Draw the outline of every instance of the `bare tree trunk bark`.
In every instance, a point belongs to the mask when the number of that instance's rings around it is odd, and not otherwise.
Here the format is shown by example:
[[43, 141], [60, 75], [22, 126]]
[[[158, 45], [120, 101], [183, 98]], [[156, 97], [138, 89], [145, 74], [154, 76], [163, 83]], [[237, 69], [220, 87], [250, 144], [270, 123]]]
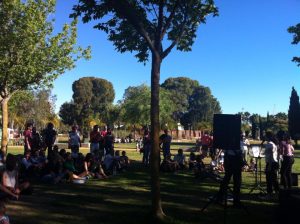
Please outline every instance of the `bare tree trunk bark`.
[[165, 216], [164, 212], [163, 212], [161, 204], [160, 183], [159, 173], [160, 159], [159, 136], [160, 129], [159, 116], [159, 89], [160, 71], [161, 59], [159, 55], [152, 52], [152, 58], [151, 81], [151, 128], [152, 149], [151, 154], [151, 182], [152, 204], [152, 209], [151, 213], [153, 218], [156, 219], [162, 220]]
[[8, 105], [9, 97], [4, 97], [1, 102], [2, 112], [2, 133], [1, 148], [2, 154], [6, 156], [7, 151], [8, 139]]

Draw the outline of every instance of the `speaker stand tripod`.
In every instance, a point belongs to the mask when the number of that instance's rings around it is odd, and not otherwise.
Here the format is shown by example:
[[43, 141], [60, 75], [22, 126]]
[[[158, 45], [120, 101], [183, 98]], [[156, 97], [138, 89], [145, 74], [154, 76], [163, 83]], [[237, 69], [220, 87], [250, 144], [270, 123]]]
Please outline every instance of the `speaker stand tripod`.
[[[263, 157], [257, 156], [259, 157], [255, 157], [256, 168], [255, 169], [255, 183], [253, 187], [251, 189], [249, 193], [250, 194], [256, 190], [259, 190], [259, 194], [261, 195], [264, 194], [265, 196], [266, 192], [262, 187], [261, 184], [262, 180], [261, 182], [261, 158]], [[259, 172], [259, 176], [258, 174]]]

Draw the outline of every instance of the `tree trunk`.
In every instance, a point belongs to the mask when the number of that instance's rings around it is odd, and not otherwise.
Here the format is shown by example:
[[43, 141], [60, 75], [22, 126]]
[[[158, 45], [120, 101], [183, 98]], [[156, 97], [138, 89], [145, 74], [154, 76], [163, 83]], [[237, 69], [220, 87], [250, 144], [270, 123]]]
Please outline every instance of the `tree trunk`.
[[165, 216], [161, 205], [160, 184], [159, 172], [160, 160], [159, 136], [160, 129], [159, 116], [159, 86], [160, 74], [161, 58], [156, 54], [152, 51], [152, 58], [151, 81], [151, 128], [152, 149], [151, 154], [151, 182], [152, 204], [152, 209], [151, 214], [152, 212], [152, 218], [162, 220]]
[[2, 137], [1, 146], [1, 150], [3, 153], [3, 155], [6, 155], [7, 151], [8, 139], [8, 105], [9, 97], [4, 97], [6, 98], [2, 98], [1, 104], [2, 108]]

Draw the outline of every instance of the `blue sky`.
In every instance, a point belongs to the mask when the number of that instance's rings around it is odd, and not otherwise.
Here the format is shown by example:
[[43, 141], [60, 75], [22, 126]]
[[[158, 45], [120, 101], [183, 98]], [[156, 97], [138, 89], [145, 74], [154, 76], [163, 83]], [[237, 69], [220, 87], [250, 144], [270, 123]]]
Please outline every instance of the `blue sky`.
[[[208, 18], [207, 23], [199, 28], [196, 41], [191, 52], [180, 52], [175, 50], [164, 60], [161, 70], [161, 83], [169, 77], [185, 76], [199, 81], [202, 85], [210, 87], [214, 96], [219, 100], [223, 113], [236, 113], [242, 111], [264, 115], [288, 111], [290, 93], [293, 85], [300, 95], [300, 67], [291, 61], [293, 56], [300, 56], [300, 45], [291, 45], [292, 35], [287, 32], [287, 28], [300, 22], [300, 0], [254, 0], [250, 1], [232, 0], [217, 0], [216, 4], [219, 8], [220, 17]], [[87, 76], [101, 77], [113, 83], [116, 95], [115, 102], [122, 98], [124, 91], [127, 87], [139, 85], [143, 83], [150, 84], [150, 62], [145, 66], [137, 61], [133, 55], [129, 53], [121, 54], [114, 50], [112, 43], [108, 41], [105, 33], [92, 28], [92, 24], [84, 24], [80, 23], [78, 27], [78, 44], [84, 47], [90, 45], [92, 49], [92, 59], [88, 61], [79, 61], [75, 69], [64, 74], [55, 81], [53, 93], [57, 95], [56, 110], [57, 112], [61, 104], [72, 99], [72, 83], [82, 77]], [[59, 31], [64, 23], [71, 21], [68, 17], [74, 1], [57, 0], [56, 22], [55, 27]]]

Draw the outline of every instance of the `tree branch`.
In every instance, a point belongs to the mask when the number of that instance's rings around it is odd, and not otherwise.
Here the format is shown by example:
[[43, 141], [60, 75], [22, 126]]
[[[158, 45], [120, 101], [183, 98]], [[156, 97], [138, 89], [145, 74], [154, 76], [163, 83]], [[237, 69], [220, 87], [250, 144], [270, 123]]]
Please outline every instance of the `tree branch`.
[[128, 20], [139, 33], [145, 40], [147, 43], [149, 47], [152, 52], [155, 52], [156, 50], [154, 46], [153, 42], [150, 37], [148, 33], [145, 29], [145, 28], [139, 19], [137, 12], [136, 12], [127, 0], [121, 0], [123, 1], [115, 0], [111, 0], [110, 3], [112, 7], [117, 13], [120, 16]]
[[158, 16], [153, 4], [152, 2], [151, 4], [152, 8], [157, 19], [159, 20], [159, 16]]
[[180, 33], [177, 37], [170, 45], [167, 49], [166, 47], [166, 50], [162, 52], [162, 56], [161, 56], [163, 60], [168, 54], [169, 54], [174, 47], [175, 46], [177, 45], [179, 41], [182, 37], [184, 33], [185, 29], [184, 29], [186, 25], [187, 21], [187, 19], [185, 16], [184, 21], [181, 25], [180, 32]]
[[[163, 15], [164, 1], [165, 0], [160, 0], [159, 3], [159, 14], [157, 28], [156, 32], [155, 39], [156, 48], [159, 48], [161, 47], [157, 45], [162, 45], [161, 44], [161, 33], [163, 25], [163, 17], [164, 19]], [[158, 49], [160, 50], [162, 49]]]
[[175, 12], [179, 4], [179, 0], [177, 0], [175, 3], [172, 11], [167, 19], [165, 24], [162, 30], [160, 39], [162, 40], [167, 30], [170, 26], [172, 20], [175, 14]]

